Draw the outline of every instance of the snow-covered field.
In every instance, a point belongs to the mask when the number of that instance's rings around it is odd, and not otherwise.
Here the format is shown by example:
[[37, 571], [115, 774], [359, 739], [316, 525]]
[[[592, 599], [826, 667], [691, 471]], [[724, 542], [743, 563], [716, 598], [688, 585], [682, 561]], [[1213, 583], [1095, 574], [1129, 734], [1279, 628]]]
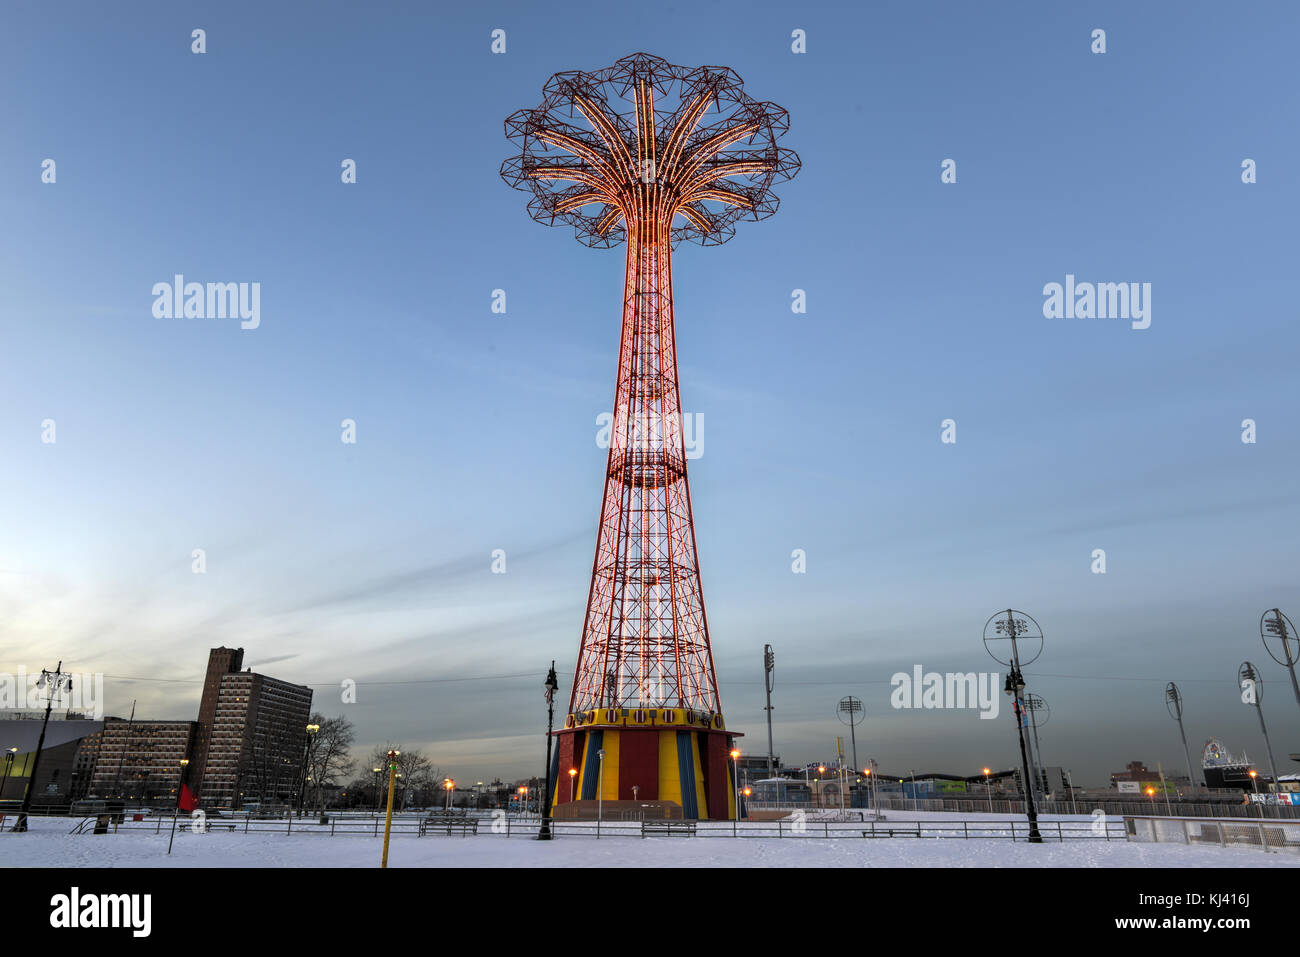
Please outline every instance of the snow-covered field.
[[[596, 840], [593, 827], [572, 825], [553, 842], [537, 842], [515, 830], [512, 837], [494, 833], [486, 820], [475, 837], [394, 835], [389, 854], [390, 867], [1020, 867], [1300, 867], [1300, 853], [1266, 853], [1253, 848], [1131, 843], [1094, 837], [1035, 845], [1004, 839], [919, 838], [861, 839], [862, 825], [842, 826], [853, 837], [821, 838], [822, 824], [810, 822], [804, 837], [611, 837], [608, 826]], [[151, 825], [103, 835], [69, 834], [75, 820], [32, 818], [29, 833], [0, 833], [0, 865], [71, 867], [378, 867], [383, 839], [366, 834], [328, 836], [328, 831], [296, 823], [291, 834], [283, 833], [284, 822], [260, 822], [279, 831], [192, 833], [178, 830], [170, 857], [167, 853], [169, 834], [166, 824], [158, 834]], [[961, 828], [961, 820], [988, 823], [1007, 820], [1004, 815], [890, 812], [885, 826], [899, 826], [902, 821], [922, 821], [923, 834], [938, 833], [927, 825]], [[1086, 833], [1090, 818], [1050, 818], [1068, 822], [1079, 835]], [[741, 824], [741, 832], [768, 833], [773, 826]]]

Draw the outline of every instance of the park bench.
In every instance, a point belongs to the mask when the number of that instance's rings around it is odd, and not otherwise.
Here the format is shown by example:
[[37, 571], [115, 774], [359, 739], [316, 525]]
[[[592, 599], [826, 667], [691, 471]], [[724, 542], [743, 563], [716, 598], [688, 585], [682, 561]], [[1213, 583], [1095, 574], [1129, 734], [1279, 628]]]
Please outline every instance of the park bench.
[[862, 830], [863, 838], [921, 837], [919, 823], [910, 828], [894, 827], [877, 827], [873, 824], [871, 830]]
[[649, 821], [643, 820], [641, 829], [642, 837], [661, 835], [670, 837], [677, 836], [691, 837], [696, 836], [696, 822], [692, 821], [670, 820], [661, 820]]
[[445, 833], [450, 835], [457, 832], [461, 836], [466, 836], [470, 834], [477, 834], [479, 820], [475, 818], [446, 816], [430, 816], [420, 822], [419, 836], [425, 836], [430, 833]]

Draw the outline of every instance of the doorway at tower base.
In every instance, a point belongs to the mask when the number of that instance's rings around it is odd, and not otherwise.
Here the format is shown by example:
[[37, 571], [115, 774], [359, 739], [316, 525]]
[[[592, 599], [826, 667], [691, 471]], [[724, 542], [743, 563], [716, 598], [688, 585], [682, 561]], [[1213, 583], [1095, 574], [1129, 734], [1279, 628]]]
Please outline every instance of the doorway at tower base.
[[[576, 808], [563, 812], [557, 810], [570, 802], [641, 802], [680, 806], [684, 820], [732, 820], [735, 816], [735, 784], [730, 753], [739, 734], [726, 731], [720, 714], [707, 714], [680, 709], [601, 709], [569, 715], [565, 728], [556, 732], [551, 772], [555, 788], [551, 798], [557, 817], [587, 816]], [[665, 816], [655, 809], [654, 818]]]

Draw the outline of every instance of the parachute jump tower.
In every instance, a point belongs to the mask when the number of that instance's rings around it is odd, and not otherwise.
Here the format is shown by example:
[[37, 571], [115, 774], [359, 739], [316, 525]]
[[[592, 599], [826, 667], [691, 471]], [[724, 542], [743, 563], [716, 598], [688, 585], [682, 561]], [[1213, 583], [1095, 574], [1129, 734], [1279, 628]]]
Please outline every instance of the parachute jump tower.
[[568, 714], [556, 737], [549, 800], [557, 807], [573, 800], [658, 800], [679, 803], [686, 819], [731, 819], [736, 813], [730, 734], [723, 721], [701, 587], [681, 419], [670, 254], [681, 241], [717, 246], [733, 237], [737, 221], [768, 218], [779, 206], [771, 188], [799, 171], [799, 157], [777, 143], [789, 126], [784, 109], [746, 96], [740, 78], [727, 67], [680, 67], [640, 52], [596, 72], [559, 72], [544, 85], [542, 105], [511, 114], [504, 128], [520, 152], [501, 166], [506, 183], [531, 194], [528, 211], [539, 223], [573, 225], [579, 242], [602, 249], [626, 242], [626, 270], [613, 418], [592, 575]]

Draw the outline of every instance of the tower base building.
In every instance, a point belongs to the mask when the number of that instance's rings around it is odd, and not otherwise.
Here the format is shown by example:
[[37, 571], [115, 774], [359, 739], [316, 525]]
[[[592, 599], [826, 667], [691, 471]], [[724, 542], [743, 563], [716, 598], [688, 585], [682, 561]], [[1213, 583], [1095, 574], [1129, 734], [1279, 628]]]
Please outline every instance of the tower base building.
[[736, 785], [730, 753], [738, 736], [725, 730], [722, 716], [683, 709], [646, 709], [608, 708], [568, 715], [564, 729], [556, 732], [550, 779], [556, 784], [552, 804], [557, 809], [570, 801], [657, 801], [678, 804], [685, 820], [728, 820], [735, 817]]

